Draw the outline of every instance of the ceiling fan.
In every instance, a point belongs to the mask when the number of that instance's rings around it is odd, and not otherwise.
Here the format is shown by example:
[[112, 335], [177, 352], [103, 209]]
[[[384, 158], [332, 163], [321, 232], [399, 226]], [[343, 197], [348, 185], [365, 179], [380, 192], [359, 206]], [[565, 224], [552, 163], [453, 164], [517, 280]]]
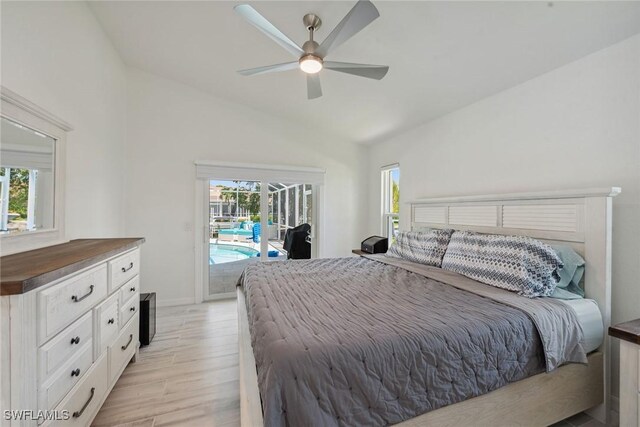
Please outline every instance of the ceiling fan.
[[309, 32], [309, 39], [300, 47], [272, 24], [252, 7], [246, 4], [234, 6], [234, 10], [251, 24], [297, 58], [296, 61], [237, 71], [243, 75], [248, 76], [274, 72], [288, 71], [299, 68], [306, 74], [308, 99], [313, 99], [322, 96], [322, 91], [318, 73], [324, 68], [363, 77], [380, 80], [387, 74], [389, 67], [385, 66], [329, 61], [325, 61], [325, 57], [329, 54], [332, 49], [342, 44], [379, 17], [379, 13], [375, 6], [368, 0], [359, 0], [349, 12], [320, 45], [314, 39], [314, 32], [321, 26], [321, 19], [315, 14], [306, 14], [303, 18], [303, 22]]

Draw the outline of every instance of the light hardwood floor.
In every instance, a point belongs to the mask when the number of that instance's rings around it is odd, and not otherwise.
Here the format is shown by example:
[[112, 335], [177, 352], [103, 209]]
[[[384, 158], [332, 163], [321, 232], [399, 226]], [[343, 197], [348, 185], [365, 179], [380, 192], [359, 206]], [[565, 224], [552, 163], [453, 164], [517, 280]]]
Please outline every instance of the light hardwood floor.
[[[141, 348], [138, 362], [128, 365], [94, 421], [94, 426], [145, 427], [178, 426], [219, 427], [240, 426], [238, 353], [236, 299], [193, 305], [157, 309], [157, 332], [150, 346]], [[579, 414], [555, 425], [559, 427], [601, 427], [602, 425], [585, 414]]]
[[150, 346], [141, 348], [138, 362], [128, 365], [93, 422], [94, 426], [203, 426], [236, 426], [240, 425], [238, 352], [236, 304], [235, 299], [210, 303], [176, 307], [158, 308], [156, 334]]

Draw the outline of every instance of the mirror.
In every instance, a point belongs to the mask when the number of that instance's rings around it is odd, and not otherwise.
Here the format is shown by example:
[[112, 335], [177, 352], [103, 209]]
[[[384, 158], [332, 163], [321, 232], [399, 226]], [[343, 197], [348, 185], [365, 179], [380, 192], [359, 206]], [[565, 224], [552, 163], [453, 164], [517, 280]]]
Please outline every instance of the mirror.
[[0, 234], [18, 234], [41, 230], [54, 229], [55, 173], [55, 161], [56, 139], [6, 118], [2, 116], [0, 132]]

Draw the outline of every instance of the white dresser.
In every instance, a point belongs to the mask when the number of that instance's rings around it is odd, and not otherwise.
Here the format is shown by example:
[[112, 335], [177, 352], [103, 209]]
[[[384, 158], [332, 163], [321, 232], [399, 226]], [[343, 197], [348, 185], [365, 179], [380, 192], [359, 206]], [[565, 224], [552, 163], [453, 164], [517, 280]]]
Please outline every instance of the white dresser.
[[623, 323], [609, 327], [609, 335], [613, 336], [620, 339], [620, 376], [619, 405], [620, 427], [636, 427], [640, 426], [640, 319]]
[[139, 347], [138, 332], [139, 328], [140, 246], [145, 239], [82, 239], [42, 249], [2, 257], [2, 295], [0, 299], [0, 380], [1, 426], [89, 426], [108, 394], [126, 366], [136, 355]]

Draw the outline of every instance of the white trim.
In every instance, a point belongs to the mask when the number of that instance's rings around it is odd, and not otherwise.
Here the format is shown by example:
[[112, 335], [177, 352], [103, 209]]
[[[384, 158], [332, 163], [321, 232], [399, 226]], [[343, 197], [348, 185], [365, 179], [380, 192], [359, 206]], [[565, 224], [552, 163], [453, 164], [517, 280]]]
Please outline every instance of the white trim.
[[205, 301], [207, 302], [210, 301], [224, 300], [231, 299], [236, 299], [236, 291], [231, 291], [233, 292], [228, 292], [210, 295], [208, 297]]
[[323, 257], [325, 250], [319, 246], [321, 245], [325, 239], [318, 237], [323, 235], [324, 227], [320, 220], [325, 218], [324, 209], [321, 213], [321, 207], [323, 210], [325, 205], [324, 200], [324, 186], [316, 184], [312, 184], [312, 211], [311, 234], [312, 243], [311, 248], [311, 255], [312, 259]]
[[1, 116], [55, 139], [54, 190], [54, 210], [53, 227], [49, 229], [38, 230], [20, 233], [0, 235], [0, 254], [5, 255], [66, 242], [65, 231], [65, 216], [66, 148], [66, 133], [73, 129], [69, 124], [17, 94], [4, 87], [0, 87], [1, 103]]
[[260, 225], [261, 229], [260, 238], [260, 258], [262, 262], [268, 260], [269, 240], [269, 229], [268, 225], [269, 215], [269, 190], [268, 183], [261, 182], [260, 193]]
[[209, 189], [208, 181], [200, 180], [196, 180], [195, 187], [195, 207], [194, 230], [195, 247], [194, 249], [195, 257], [194, 261], [195, 265], [194, 290], [194, 303], [202, 303], [204, 299], [204, 286], [208, 279], [208, 253], [204, 250], [205, 244], [209, 239], [209, 218], [208, 207], [205, 201], [208, 197]]
[[53, 125], [66, 132], [72, 131], [73, 127], [67, 122], [35, 104], [18, 94], [3, 86], [0, 86], [0, 96], [1, 100], [25, 111]]
[[[381, 223], [380, 225], [381, 235], [388, 238], [391, 238], [393, 234], [390, 219], [393, 218], [397, 218], [400, 222], [400, 212], [392, 212], [393, 204], [393, 196], [391, 172], [395, 169], [400, 170], [399, 162], [391, 165], [383, 166], [380, 171], [381, 177]], [[398, 188], [400, 188], [400, 183], [398, 180]]]
[[212, 176], [219, 180], [231, 180], [254, 181], [297, 183], [318, 184], [323, 184], [325, 177], [325, 170], [320, 168], [249, 163], [219, 162], [195, 161], [197, 179], [210, 179]]
[[193, 297], [183, 297], [185, 298], [165, 299], [156, 299], [156, 307], [168, 307], [186, 305], [191, 305], [195, 303]]
[[401, 167], [399, 163], [392, 163], [394, 164], [390, 164], [386, 165], [380, 167], [381, 171], [385, 171]]
[[198, 166], [206, 166], [230, 168], [245, 168], [269, 170], [295, 171], [310, 172], [319, 172], [324, 173], [325, 169], [321, 168], [302, 166], [282, 165], [258, 163], [231, 162], [219, 161], [212, 161], [196, 160], [194, 163]]

